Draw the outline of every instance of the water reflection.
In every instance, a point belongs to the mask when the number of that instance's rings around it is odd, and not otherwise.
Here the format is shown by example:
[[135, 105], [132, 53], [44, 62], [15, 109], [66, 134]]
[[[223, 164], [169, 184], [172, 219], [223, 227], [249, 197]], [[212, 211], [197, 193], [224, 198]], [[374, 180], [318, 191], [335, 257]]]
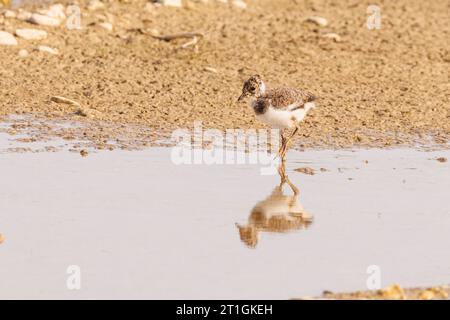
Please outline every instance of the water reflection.
[[[289, 179], [285, 172], [284, 162], [278, 169], [280, 180], [280, 184], [276, 186], [267, 198], [257, 203], [252, 210], [248, 218], [248, 222], [244, 225], [236, 224], [239, 231], [241, 241], [251, 248], [255, 248], [258, 242], [261, 232], [269, 232], [284, 233], [301, 229], [306, 229], [312, 222], [312, 216], [305, 211], [299, 200], [299, 190]], [[293, 194], [289, 195], [282, 189], [287, 183]]]

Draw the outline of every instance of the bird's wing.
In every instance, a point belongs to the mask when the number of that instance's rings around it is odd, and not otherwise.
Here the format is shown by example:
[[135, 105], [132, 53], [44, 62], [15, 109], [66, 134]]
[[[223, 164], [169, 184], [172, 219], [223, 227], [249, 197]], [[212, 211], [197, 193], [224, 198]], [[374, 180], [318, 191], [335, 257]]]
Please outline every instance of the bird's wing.
[[301, 90], [295, 88], [283, 87], [268, 90], [264, 97], [270, 99], [272, 108], [283, 110], [288, 110], [292, 111], [301, 108], [303, 108], [305, 103], [314, 101], [316, 99], [314, 95], [309, 92]]

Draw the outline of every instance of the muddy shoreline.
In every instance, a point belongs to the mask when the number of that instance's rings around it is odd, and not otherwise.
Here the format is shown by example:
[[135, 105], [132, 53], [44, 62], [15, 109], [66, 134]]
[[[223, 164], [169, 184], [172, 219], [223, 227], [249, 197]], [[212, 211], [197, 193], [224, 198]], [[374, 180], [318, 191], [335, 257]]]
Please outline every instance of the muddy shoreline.
[[[75, 117], [61, 117], [51, 118], [37, 115], [26, 114], [0, 117], [0, 133], [6, 134], [5, 138], [12, 142], [22, 143], [22, 146], [18, 148], [3, 149], [1, 152], [42, 152], [48, 151], [55, 152], [67, 149], [74, 152], [79, 152], [85, 148], [95, 152], [105, 150], [140, 150], [152, 147], [173, 147], [179, 145], [182, 141], [175, 136], [170, 130], [156, 131], [143, 125], [135, 124], [120, 124], [112, 122], [98, 121], [82, 121]], [[376, 140], [372, 143], [363, 143], [341, 146], [337, 146], [329, 141], [322, 143], [318, 143], [311, 139], [302, 139], [293, 145], [293, 149], [301, 151], [314, 150], [352, 150], [378, 148], [389, 149], [405, 148], [426, 151], [436, 151], [449, 149], [450, 143], [436, 143], [432, 136], [417, 136], [401, 143], [392, 145]], [[54, 144], [50, 149], [41, 148], [36, 149], [23, 143], [44, 143], [54, 141], [63, 141], [59, 147]], [[177, 128], [193, 135], [196, 126], [184, 128]], [[203, 148], [211, 148], [210, 142], [206, 137], [203, 141]], [[267, 153], [272, 150], [272, 140], [268, 138]], [[221, 142], [226, 145], [226, 134], [224, 130]], [[244, 130], [245, 139], [249, 139], [247, 134], [253, 132]], [[206, 133], [209, 128], [202, 127], [200, 122], [200, 126]], [[270, 137], [270, 129], [265, 133]], [[232, 144], [226, 148], [236, 148]], [[372, 133], [371, 137], [380, 136]], [[264, 146], [257, 145], [260, 150]], [[246, 140], [246, 147], [250, 142]]]

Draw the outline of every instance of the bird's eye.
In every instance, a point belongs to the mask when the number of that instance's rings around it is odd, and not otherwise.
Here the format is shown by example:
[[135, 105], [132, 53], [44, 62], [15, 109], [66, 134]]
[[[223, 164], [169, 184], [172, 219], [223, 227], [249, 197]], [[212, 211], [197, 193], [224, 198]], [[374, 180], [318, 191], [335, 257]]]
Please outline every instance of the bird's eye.
[[253, 92], [254, 90], [255, 92], [255, 86], [254, 88], [253, 86], [248, 89]]

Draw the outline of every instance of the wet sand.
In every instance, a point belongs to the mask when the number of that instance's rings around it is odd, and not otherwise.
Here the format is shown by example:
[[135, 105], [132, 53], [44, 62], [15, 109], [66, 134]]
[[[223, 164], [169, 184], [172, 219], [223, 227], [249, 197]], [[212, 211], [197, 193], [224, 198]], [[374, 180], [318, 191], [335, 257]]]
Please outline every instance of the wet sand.
[[397, 284], [392, 285], [379, 290], [362, 291], [347, 293], [341, 293], [325, 292], [319, 299], [329, 299], [352, 300], [364, 300], [368, 299], [373, 300], [382, 300], [386, 299], [391, 300], [445, 300], [449, 298], [450, 292], [450, 285], [445, 285], [432, 287], [418, 288], [403, 288]]

